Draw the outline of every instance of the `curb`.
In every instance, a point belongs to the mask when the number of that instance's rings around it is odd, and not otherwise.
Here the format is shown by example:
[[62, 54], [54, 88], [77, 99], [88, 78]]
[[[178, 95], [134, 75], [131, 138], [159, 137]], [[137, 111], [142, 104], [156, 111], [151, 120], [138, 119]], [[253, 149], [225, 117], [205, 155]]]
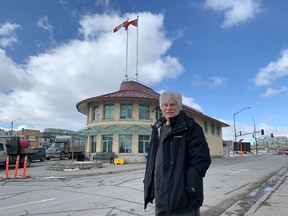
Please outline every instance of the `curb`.
[[244, 216], [252, 216], [261, 206], [269, 197], [272, 193], [276, 191], [280, 185], [281, 185], [288, 175], [287, 170], [287, 168], [283, 168], [280, 172], [285, 169], [286, 169], [285, 173], [281, 176], [278, 182], [273, 186], [271, 190], [266, 193], [252, 206]]

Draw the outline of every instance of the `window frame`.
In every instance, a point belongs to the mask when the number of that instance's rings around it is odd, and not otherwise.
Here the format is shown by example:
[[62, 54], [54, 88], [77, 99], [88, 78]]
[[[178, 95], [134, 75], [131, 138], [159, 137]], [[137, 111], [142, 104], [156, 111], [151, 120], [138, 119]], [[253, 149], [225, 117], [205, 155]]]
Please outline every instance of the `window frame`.
[[133, 104], [129, 103], [121, 103], [120, 106], [120, 119], [132, 119], [133, 117]]
[[113, 104], [105, 104], [104, 107], [104, 119], [107, 120], [112, 120], [114, 119], [115, 111], [115, 105]]
[[150, 105], [146, 104], [139, 104], [139, 119], [142, 120], [150, 120]]

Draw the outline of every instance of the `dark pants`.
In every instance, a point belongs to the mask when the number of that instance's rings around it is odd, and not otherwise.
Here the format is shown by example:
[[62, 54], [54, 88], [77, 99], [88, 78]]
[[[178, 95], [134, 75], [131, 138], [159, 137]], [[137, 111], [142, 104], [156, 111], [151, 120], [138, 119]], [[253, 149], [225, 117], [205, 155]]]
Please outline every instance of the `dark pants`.
[[[200, 208], [196, 208], [195, 210], [188, 212], [183, 213], [173, 214], [173, 216], [200, 216]], [[165, 211], [164, 206], [160, 205], [155, 205], [155, 216], [165, 216]]]

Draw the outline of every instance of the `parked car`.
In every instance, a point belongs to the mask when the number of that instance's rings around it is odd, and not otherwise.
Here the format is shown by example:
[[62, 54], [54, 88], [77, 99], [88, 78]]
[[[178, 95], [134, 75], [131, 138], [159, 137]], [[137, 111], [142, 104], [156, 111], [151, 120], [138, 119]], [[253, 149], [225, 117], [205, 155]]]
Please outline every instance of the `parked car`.
[[280, 148], [278, 151], [278, 155], [288, 155], [288, 149], [286, 149]]
[[32, 155], [31, 156], [32, 161], [39, 160], [42, 162], [46, 160], [46, 150], [42, 147], [36, 147], [32, 149], [36, 149], [37, 151], [37, 153]]

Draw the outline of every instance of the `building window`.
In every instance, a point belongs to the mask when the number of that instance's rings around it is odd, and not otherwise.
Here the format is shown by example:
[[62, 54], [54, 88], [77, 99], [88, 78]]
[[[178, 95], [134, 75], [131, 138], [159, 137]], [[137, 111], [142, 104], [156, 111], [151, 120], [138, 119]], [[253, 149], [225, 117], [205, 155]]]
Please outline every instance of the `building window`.
[[112, 135], [103, 135], [102, 138], [102, 152], [112, 152], [113, 139]]
[[163, 115], [161, 110], [159, 106], [157, 106], [156, 111], [156, 120], [160, 119]]
[[149, 144], [149, 142], [150, 136], [148, 135], [139, 135], [138, 140], [138, 153], [145, 153], [146, 150]]
[[119, 143], [120, 141], [119, 148], [119, 153], [131, 153], [132, 151], [132, 135], [128, 135], [127, 134], [123, 135], [119, 135]]
[[108, 104], [104, 106], [104, 118], [107, 119], [114, 119], [114, 105], [112, 104]]
[[139, 119], [148, 120], [150, 119], [150, 106], [148, 105], [141, 105], [140, 103], [139, 108]]
[[121, 104], [120, 107], [120, 119], [131, 119], [132, 117], [133, 108], [132, 104]]
[[220, 136], [220, 127], [218, 126], [217, 125], [216, 130], [217, 136]]
[[204, 122], [204, 132], [207, 133], [208, 133], [208, 123], [206, 122]]
[[96, 144], [97, 136], [91, 136], [91, 153], [95, 153], [96, 151]]
[[211, 125], [211, 134], [214, 135], [215, 133], [215, 127], [212, 123]]
[[99, 106], [98, 105], [93, 107], [92, 119], [93, 121], [97, 120], [98, 122], [99, 118]]

